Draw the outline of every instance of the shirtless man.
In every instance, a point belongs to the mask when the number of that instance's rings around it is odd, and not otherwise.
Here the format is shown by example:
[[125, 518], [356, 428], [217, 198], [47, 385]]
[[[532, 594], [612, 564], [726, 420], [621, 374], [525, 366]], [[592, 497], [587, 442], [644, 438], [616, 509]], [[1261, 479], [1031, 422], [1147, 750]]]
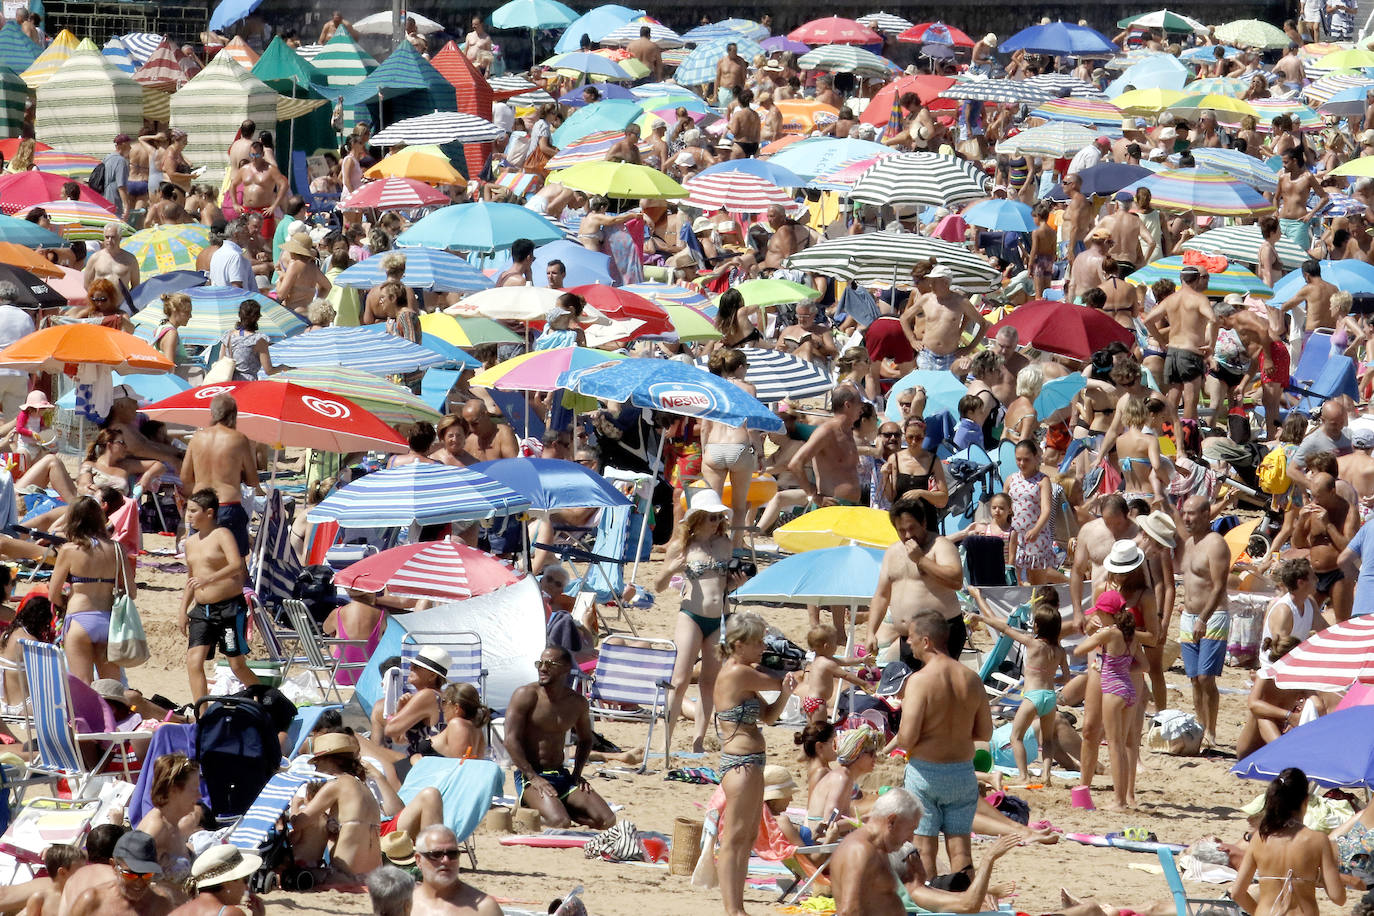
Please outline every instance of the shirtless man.
[[726, 108], [739, 88], [745, 86], [748, 64], [738, 53], [737, 43], [731, 42], [726, 46], [726, 55], [717, 63], [715, 79], [716, 103], [718, 107]]
[[1204, 728], [1203, 748], [1214, 747], [1216, 743], [1216, 726], [1219, 698], [1216, 682], [1224, 667], [1230, 619], [1225, 605], [1228, 573], [1231, 565], [1230, 550], [1224, 539], [1210, 528], [1210, 504], [1205, 496], [1193, 495], [1184, 501], [1181, 516], [1185, 533], [1181, 548], [1181, 569], [1183, 577], [1184, 607], [1180, 615], [1179, 640], [1186, 675], [1191, 682], [1196, 716]]
[[278, 168], [265, 158], [263, 145], [255, 140], [251, 147], [248, 163], [237, 170], [229, 190], [228, 199], [238, 199], [237, 192], [242, 191], [242, 212], [261, 214], [262, 219], [261, 238], [271, 241], [275, 232], [278, 211], [289, 190], [289, 184]]
[[1119, 275], [1123, 277], [1128, 275], [1144, 262], [1145, 244], [1143, 240], [1145, 229], [1142, 219], [1134, 210], [1129, 202], [1116, 202], [1116, 212], [1104, 223], [1109, 228], [1111, 244], [1108, 252], [1123, 268]]
[[1126, 501], [1119, 493], [1112, 493], [1103, 497], [1099, 506], [1099, 516], [1083, 525], [1076, 540], [1069, 582], [1069, 592], [1074, 624], [1076, 631], [1082, 633], [1085, 624], [1083, 587], [1084, 580], [1091, 581], [1091, 592], [1086, 604], [1094, 604], [1097, 595], [1105, 588], [1107, 574], [1104, 565], [1113, 544], [1118, 540], [1135, 539], [1140, 532], [1136, 524], [1128, 515]]
[[[1271, 329], [1276, 335], [1281, 334], [1282, 313], [1293, 312], [1300, 305], [1305, 305], [1305, 319], [1301, 333], [1295, 331], [1290, 337], [1290, 346], [1295, 358], [1300, 358], [1302, 346], [1314, 331], [1321, 329], [1335, 329], [1336, 319], [1331, 303], [1338, 287], [1322, 278], [1320, 261], [1308, 258], [1301, 267], [1304, 284], [1290, 299], [1269, 315]], [[1276, 323], [1280, 327], [1274, 331]]]
[[345, 19], [341, 11], [334, 10], [330, 19], [322, 26], [317, 43], [322, 45], [328, 43], [334, 36], [338, 29], [342, 28], [356, 41], [360, 37], [351, 22]]
[[468, 60], [475, 63], [485, 55], [492, 55], [494, 47], [493, 39], [486, 29], [484, 21], [480, 15], [474, 15], [471, 20], [471, 29], [465, 36], [462, 49]]
[[763, 269], [778, 269], [788, 257], [810, 247], [812, 241], [810, 233], [800, 222], [787, 216], [783, 207], [775, 204], [768, 208], [766, 216], [768, 225], [772, 231], [764, 257]]
[[758, 107], [761, 119], [760, 138], [761, 142], [766, 143], [773, 141], [780, 136], [782, 127], [782, 114], [780, 110], [774, 103], [774, 97], [772, 93], [766, 90], [759, 93], [758, 100]]
[[187, 537], [184, 543], [188, 577], [179, 614], [179, 627], [188, 640], [186, 663], [192, 698], [208, 696], [205, 664], [219, 646], [236, 677], [248, 687], [259, 682], [247, 662], [248, 647], [246, 633], [248, 606], [242, 592], [248, 576], [246, 557], [239, 550], [234, 536], [215, 522], [219, 501], [213, 489], [205, 488], [194, 492], [186, 504]]
[[[789, 461], [788, 469], [801, 483], [812, 505], [823, 507], [837, 505], [859, 506], [862, 496], [858, 472], [858, 452], [853, 435], [854, 425], [859, 418], [863, 403], [858, 391], [847, 385], [835, 388], [831, 400], [834, 416], [819, 425], [806, 442]], [[809, 464], [814, 472], [814, 484], [805, 472]]]
[[1056, 231], [1048, 222], [1053, 207], [1048, 200], [1036, 202], [1032, 212], [1035, 227], [1031, 234], [1029, 256], [1030, 271], [1034, 282], [1034, 296], [1039, 299], [1053, 281], [1054, 267], [1057, 258], [1057, 240]]
[[1349, 620], [1353, 599], [1353, 583], [1345, 577], [1338, 563], [1339, 557], [1360, 527], [1359, 514], [1347, 499], [1338, 492], [1336, 479], [1330, 473], [1316, 473], [1309, 476], [1311, 501], [1301, 506], [1294, 524], [1291, 545], [1296, 550], [1305, 551], [1316, 577], [1316, 593], [1319, 599], [1329, 602], [1336, 622]]
[[141, 283], [138, 261], [134, 256], [120, 247], [121, 236], [118, 225], [108, 223], [103, 230], [101, 247], [88, 258], [82, 272], [84, 285], [89, 288], [96, 279], [108, 279], [125, 294]]
[[152, 203], [144, 222], [144, 228], [159, 225], [178, 225], [198, 222], [185, 208], [185, 196], [183, 191], [171, 182], [164, 182], [158, 193], [158, 199]]
[[214, 521], [233, 534], [241, 555], [248, 556], [250, 548], [248, 515], [242, 504], [241, 485], [246, 485], [261, 493], [254, 446], [247, 437], [236, 429], [238, 407], [230, 393], [215, 395], [210, 407], [211, 426], [196, 430], [189, 443], [181, 471], [184, 492], [192, 492], [204, 488], [213, 489], [219, 502]]
[[250, 119], [246, 119], [241, 123], [238, 133], [238, 137], [231, 144], [228, 155], [229, 170], [235, 171], [250, 159], [256, 134], [256, 123]]
[[1305, 153], [1303, 147], [1295, 146], [1283, 152], [1282, 159], [1283, 170], [1279, 174], [1277, 191], [1278, 215], [1282, 234], [1305, 251], [1312, 246], [1310, 223], [1314, 209], [1308, 207], [1310, 195], [1316, 193], [1319, 199], [1318, 210], [1329, 202], [1329, 194], [1314, 174], [1307, 170]]
[[162, 875], [155, 841], [149, 834], [135, 830], [124, 834], [115, 845], [112, 861], [115, 881], [86, 889], [74, 901], [70, 909], [70, 916], [166, 916], [175, 906], [170, 893], [153, 880]]
[[[925, 370], [949, 370], [959, 358], [977, 349], [987, 328], [987, 321], [964, 294], [951, 288], [952, 271], [943, 265], [937, 263], [926, 276], [931, 291], [921, 295], [914, 303], [924, 317], [925, 325], [921, 348], [916, 355], [917, 368]], [[972, 339], [967, 345], [961, 345], [963, 334], [972, 329]]]
[[885, 749], [887, 753], [900, 747], [908, 758], [903, 787], [920, 801], [923, 813], [916, 830], [915, 843], [926, 875], [937, 875], [938, 836], [943, 833], [951, 873], [972, 868], [971, 845], [972, 824], [980, 795], [973, 763], [975, 742], [988, 742], [992, 733], [992, 719], [986, 693], [976, 672], [950, 657], [945, 650], [949, 637], [949, 623], [933, 610], [922, 609], [909, 620], [909, 635], [912, 651], [922, 667], [907, 679], [903, 691], [902, 718], [899, 731]]
[[963, 586], [963, 577], [957, 547], [935, 529], [935, 512], [924, 499], [899, 499], [888, 513], [900, 539], [885, 551], [875, 592], [870, 604], [866, 642], [868, 655], [876, 655], [883, 661], [897, 660], [900, 654], [915, 659], [898, 642], [907, 636], [907, 626], [914, 613], [931, 610], [947, 622], [948, 639], [942, 648], [953, 658], [962, 651], [967, 634], [957, 593]]
[[1357, 494], [1359, 500], [1358, 513], [1362, 520], [1367, 519], [1374, 510], [1374, 441], [1374, 431], [1365, 427], [1352, 430], [1350, 437], [1353, 451], [1348, 455], [1337, 458], [1340, 479], [1349, 483]]
[[1298, 54], [1299, 47], [1291, 46], [1285, 50], [1280, 60], [1273, 65], [1273, 72], [1282, 78], [1284, 88], [1300, 89], [1305, 81], [1305, 68]]
[[1110, 228], [1104, 225], [1098, 225], [1091, 229], [1086, 237], [1086, 247], [1074, 257], [1071, 263], [1065, 299], [1070, 302], [1078, 302], [1087, 290], [1104, 285], [1101, 266], [1113, 241]]
[[628, 163], [637, 165], [642, 164], [642, 158], [639, 148], [641, 130], [638, 124], [632, 123], [626, 126], [623, 137], [607, 150], [606, 161]]
[[1166, 339], [1162, 324], [1167, 318], [1168, 326], [1163, 382], [1166, 388], [1171, 410], [1177, 411], [1181, 398], [1183, 418], [1196, 419], [1198, 399], [1207, 362], [1216, 340], [1216, 319], [1206, 293], [1210, 275], [1196, 267], [1189, 265], [1180, 270], [1180, 284], [1174, 293], [1167, 297], [1145, 316], [1144, 325], [1150, 333], [1160, 339]]
[[309, 235], [300, 232], [286, 241], [280, 248], [287, 265], [278, 280], [276, 290], [279, 303], [303, 318], [311, 301], [327, 296], [333, 284], [319, 268], [318, 254], [309, 243]]
[[1082, 192], [1082, 183], [1081, 176], [1076, 174], [1066, 177], [1063, 183], [1063, 190], [1069, 199], [1063, 216], [1062, 233], [1069, 245], [1069, 256], [1074, 257], [1084, 249], [1084, 239], [1089, 231], [1091, 219], [1091, 208], [1088, 200]]
[[466, 440], [466, 448], [476, 461], [484, 461], [515, 457], [520, 453], [514, 432], [509, 425], [496, 423], [486, 409], [484, 402], [478, 399], [466, 401], [462, 410], [462, 416], [470, 431]]
[[[310, 765], [328, 778], [313, 795], [296, 795], [291, 801], [288, 813], [294, 861], [313, 867], [323, 862], [326, 847], [329, 853], [329, 869], [317, 877], [331, 877], [340, 883], [354, 884], [383, 863], [379, 832], [382, 816], [380, 804], [363, 780], [368, 776], [360, 759], [358, 739], [347, 733], [330, 733], [313, 738]], [[330, 818], [339, 826], [333, 838], [327, 825]]]
[[[834, 88], [833, 78], [826, 74], [821, 74], [816, 81], [816, 87], [815, 98], [818, 103], [829, 105], [837, 109], [843, 107], [844, 99]], [[925, 111], [923, 107], [917, 114], [918, 119]]]
[[[849, 834], [831, 859], [831, 885], [836, 904], [836, 916], [903, 916], [907, 911], [897, 891], [896, 880], [902, 880], [908, 896], [919, 907], [928, 912], [971, 913], [980, 911], [988, 894], [993, 863], [1021, 843], [1021, 836], [1004, 835], [991, 846], [966, 890], [959, 893], [932, 888], [925, 883], [928, 877], [919, 858], [909, 854], [899, 860], [901, 873], [894, 871], [894, 854], [901, 856], [903, 847], [924, 816], [921, 804], [913, 794], [902, 788], [892, 788], [879, 797], [859, 828]], [[995, 897], [1004, 896], [1008, 891], [1000, 887], [992, 892]]]
[[460, 876], [459, 860], [460, 852], [458, 840], [452, 830], [441, 824], [434, 824], [420, 832], [415, 844], [417, 859], [423, 880], [416, 885], [409, 908], [410, 916], [502, 916], [502, 909], [495, 899], [463, 881]]
[[[569, 686], [573, 659], [563, 647], [548, 646], [536, 662], [537, 683], [522, 686], [512, 693], [506, 718], [505, 746], [516, 771], [517, 795], [521, 803], [537, 809], [546, 827], [566, 828], [578, 823], [599, 830], [608, 829], [617, 820], [607, 804], [586, 782], [582, 774], [591, 750], [594, 736], [587, 701]], [[577, 741], [571, 772], [564, 764], [565, 737], [571, 728]]]
[[736, 106], [730, 117], [727, 133], [733, 140], [730, 159], [750, 158], [755, 156], [760, 148], [761, 122], [759, 115], [750, 107], [753, 101], [753, 91], [747, 88], [741, 88], [736, 95]]
[[990, 383], [990, 387], [1001, 404], [1009, 404], [1015, 400], [1015, 384], [1020, 371], [1029, 365], [1029, 359], [1018, 352], [1019, 340], [1019, 333], [1015, 327], [1008, 325], [1001, 328], [988, 345], [988, 349], [999, 357], [1002, 362], [1000, 378]]
[[641, 27], [639, 37], [631, 41], [627, 46], [627, 50], [631, 56], [641, 62], [651, 72], [653, 81], [662, 81], [664, 74], [664, 66], [661, 50], [651, 38], [651, 28], [646, 25]]
[[[1244, 306], [1244, 298], [1236, 294], [1230, 294], [1213, 309], [1219, 325], [1217, 360], [1223, 355], [1222, 338], [1225, 331], [1233, 333], [1243, 349], [1243, 354], [1232, 354], [1232, 362], [1245, 364], [1228, 368], [1216, 362], [1209, 374], [1209, 395], [1214, 405], [1225, 404], [1230, 398], [1235, 406], [1240, 406], [1239, 394], [1248, 389], [1272, 343], [1269, 322]], [[1262, 400], [1267, 416], [1277, 416], [1282, 388], [1276, 384], [1265, 382], [1262, 386]], [[1218, 408], [1217, 417], [1225, 416], [1226, 412]]]

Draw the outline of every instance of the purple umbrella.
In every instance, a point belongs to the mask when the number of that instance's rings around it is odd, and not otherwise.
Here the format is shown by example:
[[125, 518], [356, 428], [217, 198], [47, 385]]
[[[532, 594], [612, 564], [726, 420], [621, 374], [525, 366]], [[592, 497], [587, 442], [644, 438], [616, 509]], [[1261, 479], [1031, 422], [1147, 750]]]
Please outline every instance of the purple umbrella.
[[955, 57], [955, 53], [951, 47], [947, 45], [938, 43], [929, 42], [922, 45], [920, 52], [923, 55], [935, 59], [951, 59]]
[[[600, 92], [602, 100], [611, 99], [632, 99], [636, 98], [628, 88], [614, 83], [601, 83], [594, 86]], [[575, 108], [580, 108], [586, 105], [582, 92], [585, 87], [579, 86], [558, 99], [561, 104]]]
[[808, 45], [788, 38], [784, 35], [768, 37], [759, 43], [768, 53], [791, 52], [798, 54], [808, 53], [811, 49]]

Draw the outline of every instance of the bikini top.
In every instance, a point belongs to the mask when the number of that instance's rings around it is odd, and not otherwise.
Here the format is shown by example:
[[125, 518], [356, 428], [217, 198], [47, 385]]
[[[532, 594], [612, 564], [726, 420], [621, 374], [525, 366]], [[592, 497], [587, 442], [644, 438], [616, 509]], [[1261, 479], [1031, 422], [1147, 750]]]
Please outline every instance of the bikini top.
[[728, 570], [728, 562], [721, 560], [715, 560], [707, 562], [689, 562], [684, 566], [683, 574], [686, 579], [693, 581], [698, 581], [704, 578], [709, 578], [719, 575], [725, 575]]
[[739, 725], [754, 725], [758, 723], [762, 708], [762, 701], [756, 696], [751, 696], [735, 706], [716, 712], [718, 720]]

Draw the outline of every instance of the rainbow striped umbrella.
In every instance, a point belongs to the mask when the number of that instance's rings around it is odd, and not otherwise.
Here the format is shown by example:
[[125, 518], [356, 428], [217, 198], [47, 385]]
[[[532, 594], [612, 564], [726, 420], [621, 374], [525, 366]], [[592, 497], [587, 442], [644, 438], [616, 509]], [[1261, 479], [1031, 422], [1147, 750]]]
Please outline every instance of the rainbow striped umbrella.
[[[1250, 270], [1229, 262], [1226, 269], [1220, 272], [1209, 272], [1208, 296], [1219, 298], [1231, 293], [1236, 293], [1271, 299], [1274, 290], [1267, 286]], [[1160, 279], [1168, 279], [1177, 283], [1185, 259], [1181, 256], [1173, 256], [1154, 261], [1127, 277], [1128, 281], [1146, 287]]]
[[1196, 214], [1232, 217], [1264, 215], [1274, 210], [1273, 204], [1252, 187], [1227, 175], [1200, 168], [1166, 170], [1140, 180], [1130, 190], [1141, 187], [1148, 188], [1151, 192], [1153, 204], [1162, 209], [1191, 211]]
[[[1319, 130], [1323, 125], [1322, 117], [1310, 107], [1295, 100], [1275, 99], [1257, 99], [1247, 102], [1254, 110], [1258, 120], [1257, 130], [1262, 133], [1272, 132], [1272, 119], [1285, 113], [1293, 118], [1298, 129], [1302, 131]], [[1227, 116], [1220, 120], [1224, 127], [1238, 127], [1241, 117]]]
[[504, 361], [474, 376], [469, 382], [470, 387], [493, 388], [503, 390], [553, 391], [559, 388], [558, 379], [565, 371], [586, 369], [610, 361], [628, 358], [623, 354], [582, 347], [562, 347], [546, 350], [528, 352]]
[[161, 225], [136, 232], [124, 241], [121, 247], [138, 259], [141, 276], [145, 278], [178, 270], [194, 270], [196, 259], [200, 252], [210, 244], [209, 228], [200, 224], [181, 224], [177, 225]]
[[1043, 103], [1030, 114], [1035, 117], [1040, 117], [1050, 121], [1061, 121], [1080, 124], [1120, 126], [1123, 111], [1107, 100], [1068, 97], [1051, 99]]
[[522, 339], [495, 320], [481, 316], [456, 316], [441, 311], [421, 315], [421, 328], [426, 335], [432, 335], [459, 348], [475, 347], [484, 344], [520, 343]]
[[[239, 307], [247, 298], [256, 301], [262, 310], [258, 329], [273, 342], [304, 331], [307, 323], [293, 313], [265, 295], [227, 286], [204, 286], [186, 290], [191, 300], [191, 318], [187, 325], [179, 330], [183, 342], [199, 346], [209, 346], [220, 340], [237, 325]], [[160, 299], [152, 302], [133, 316], [132, 321], [140, 330], [138, 336], [148, 339], [165, 318], [163, 304]]]
[[711, 300], [697, 289], [669, 284], [649, 282], [648, 283], [632, 284], [621, 287], [624, 291], [645, 297], [666, 308], [671, 305], [682, 305], [700, 309], [711, 305]]
[[674, 328], [678, 339], [685, 342], [696, 342], [722, 339], [723, 335], [716, 329], [710, 317], [699, 309], [685, 305], [663, 305]]
[[1307, 99], [1309, 103], [1319, 106], [1323, 105], [1339, 92], [1356, 87], [1367, 87], [1374, 86], [1374, 80], [1364, 75], [1338, 74], [1333, 74], [1317, 79], [1301, 90], [1301, 95]]
[[84, 201], [61, 200], [44, 202], [36, 205], [47, 213], [55, 229], [67, 240], [102, 241], [104, 226], [112, 224], [120, 227], [121, 235], [128, 236], [134, 232], [133, 228], [103, 207]]
[[272, 376], [269, 380], [288, 382], [324, 391], [347, 400], [368, 411], [390, 426], [398, 427], [422, 421], [437, 423], [441, 418], [440, 414], [407, 389], [371, 373], [334, 366], [318, 366], [303, 368], [293, 368]]
[[92, 156], [57, 150], [43, 150], [35, 152], [33, 156], [35, 167], [42, 171], [61, 175], [64, 177], [84, 180], [88, 178], [93, 170], [102, 160]]
[[[607, 152], [617, 143], [625, 138], [625, 131], [600, 131], [590, 134], [562, 149], [546, 163], [547, 168], [552, 171], [587, 162], [605, 161]], [[646, 140], [637, 145], [642, 156], [652, 152], [652, 147]]]

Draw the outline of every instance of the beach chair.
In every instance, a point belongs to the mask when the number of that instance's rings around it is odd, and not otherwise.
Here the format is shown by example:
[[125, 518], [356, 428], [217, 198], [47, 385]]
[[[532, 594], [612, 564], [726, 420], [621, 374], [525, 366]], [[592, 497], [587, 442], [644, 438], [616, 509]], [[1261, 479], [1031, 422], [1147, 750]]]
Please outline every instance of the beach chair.
[[267, 783], [249, 807], [230, 829], [224, 840], [243, 851], [261, 855], [264, 863], [259, 872], [250, 879], [250, 888], [259, 894], [266, 890], [270, 873], [290, 861], [273, 851], [288, 850], [289, 825], [283, 819], [291, 800], [303, 785], [319, 779], [319, 775], [312, 772], [305, 773], [288, 770], [275, 774]]
[[56, 842], [80, 846], [86, 834], [95, 823], [103, 821], [114, 807], [124, 808], [134, 793], [134, 784], [108, 777], [99, 777], [87, 785], [88, 797], [67, 799], [48, 797], [33, 798], [17, 811], [0, 839], [0, 852], [11, 857], [16, 865], [7, 884], [14, 884], [20, 868], [27, 867], [31, 874], [43, 863], [43, 851]]
[[280, 490], [270, 487], [258, 531], [248, 558], [250, 581], [261, 601], [269, 608], [275, 608], [284, 600], [292, 597], [295, 584], [301, 572], [300, 562], [290, 542], [293, 508], [287, 504]]
[[1173, 851], [1166, 848], [1159, 848], [1157, 855], [1169, 888], [1175, 903], [1176, 916], [1201, 916], [1205, 913], [1209, 916], [1245, 916], [1245, 911], [1233, 900], [1228, 896], [1220, 898], [1192, 898], [1188, 896], [1176, 864]]
[[480, 696], [485, 700], [488, 671], [483, 665], [481, 636], [474, 631], [453, 631], [448, 633], [407, 633], [402, 640], [401, 659], [398, 676], [402, 685], [406, 684], [411, 664], [421, 646], [426, 645], [442, 648], [450, 654], [451, 662], [446, 680], [451, 683], [470, 683], [477, 687]]
[[305, 666], [312, 675], [326, 700], [332, 695], [341, 706], [344, 702], [337, 681], [340, 670], [360, 670], [366, 666], [366, 662], [348, 662], [334, 656], [328, 649], [336, 647], [355, 647], [365, 650], [367, 639], [346, 640], [324, 637], [310, 612], [303, 602], [297, 599], [286, 599], [280, 602], [295, 632], [297, 644], [306, 660]]
[[664, 719], [664, 744], [665, 766], [669, 765], [669, 735], [667, 727], [667, 698], [676, 658], [676, 645], [670, 640], [611, 636], [602, 641], [595, 669], [585, 689], [592, 717], [612, 721], [647, 721], [649, 726], [644, 750], [645, 758], [636, 772], [647, 773], [647, 760], [653, 737], [654, 721]]
[[295, 629], [281, 629], [256, 594], [249, 589], [244, 589], [244, 595], [249, 607], [249, 624], [259, 635], [270, 659], [279, 666], [284, 678], [293, 664], [304, 664], [309, 661], [305, 656], [292, 654], [298, 639]]
[[[81, 797], [88, 784], [122, 747], [122, 743], [130, 739], [147, 737], [146, 733], [108, 730], [80, 732], [76, 729], [65, 658], [61, 649], [55, 645], [29, 640], [21, 640], [24, 668], [32, 699], [34, 740], [36, 752], [27, 767], [27, 777], [41, 776], [51, 779], [66, 778], [70, 784], [72, 797]], [[82, 745], [97, 745], [99, 751], [95, 764], [87, 765]], [[126, 761], [125, 777], [132, 784], [133, 780]]]
[[312, 214], [326, 214], [336, 209], [342, 195], [330, 193], [315, 193], [311, 191], [307, 154], [303, 151], [293, 151], [291, 159], [292, 183], [296, 189], [296, 193], [303, 198]]
[[492, 760], [475, 759], [457, 760], [427, 755], [409, 771], [398, 793], [402, 801], [408, 804], [424, 788], [435, 788], [443, 799], [444, 824], [454, 831], [462, 851], [468, 855], [472, 868], [477, 868], [476, 851], [473, 834], [491, 808], [493, 799], [501, 795], [504, 787], [504, 774], [500, 766]]

